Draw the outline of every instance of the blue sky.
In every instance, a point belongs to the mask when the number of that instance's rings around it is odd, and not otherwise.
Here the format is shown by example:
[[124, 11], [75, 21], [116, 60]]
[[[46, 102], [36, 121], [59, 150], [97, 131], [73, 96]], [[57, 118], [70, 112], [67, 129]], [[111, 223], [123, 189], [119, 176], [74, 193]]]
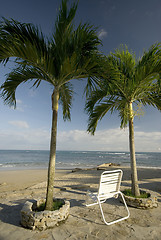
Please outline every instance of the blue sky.
[[[121, 44], [125, 44], [136, 53], [138, 57], [142, 56], [143, 50], [148, 48], [154, 43], [161, 40], [161, 31], [160, 27], [161, 19], [161, 1], [159, 0], [96, 0], [80, 0], [75, 20], [75, 24], [88, 22], [98, 27], [98, 32], [103, 44], [100, 50], [107, 55]], [[0, 101], [0, 149], [37, 149], [48, 150], [50, 143], [51, 115], [51, 95], [52, 91], [51, 86], [44, 82], [37, 90], [31, 89], [29, 84], [25, 84], [19, 87], [16, 94], [17, 102], [17, 109], [14, 110], [3, 104], [2, 99]], [[72, 122], [64, 122], [62, 118], [62, 111], [59, 107], [57, 150], [94, 150], [117, 151], [128, 151], [128, 129], [120, 130], [120, 120], [116, 112], [112, 115], [108, 114], [98, 125], [95, 137], [86, 133], [88, 116], [84, 112], [85, 97], [83, 97], [83, 90], [85, 85], [85, 81], [73, 81], [75, 94], [71, 112], [72, 118]], [[30, 22], [40, 26], [45, 35], [49, 36], [52, 32], [61, 0], [48, 0], [44, 1], [40, 0], [13, 0], [6, 0], [1, 3], [0, 10], [0, 17], [12, 18], [22, 22]], [[136, 118], [134, 122], [136, 151], [161, 151], [161, 113], [153, 108], [149, 107], [144, 110], [144, 115], [139, 119]], [[2, 84], [5, 79], [5, 75], [12, 67], [12, 63], [6, 67], [0, 66], [0, 80]]]

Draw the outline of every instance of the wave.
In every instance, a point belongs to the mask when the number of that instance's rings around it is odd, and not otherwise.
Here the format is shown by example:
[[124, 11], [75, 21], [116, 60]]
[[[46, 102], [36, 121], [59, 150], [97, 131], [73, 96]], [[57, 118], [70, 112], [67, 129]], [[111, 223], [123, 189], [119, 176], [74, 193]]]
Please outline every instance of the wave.
[[[104, 154], [111, 155], [125, 155], [130, 153], [120, 152], [108, 152]], [[100, 151], [100, 153], [101, 153], [101, 152]], [[102, 152], [102, 154], [103, 154], [103, 153]]]
[[161, 169], [161, 167], [153, 166], [139, 166], [138, 164], [137, 169], [139, 168], [146, 169]]
[[113, 153], [116, 155], [125, 155], [127, 153], [122, 152], [124, 153]]
[[[130, 156], [129, 152], [111, 151], [58, 151], [57, 154], [56, 164], [56, 168], [68, 168], [81, 167], [96, 166], [101, 164], [110, 162], [114, 163], [118, 163], [123, 166], [129, 166], [130, 160]], [[0, 151], [0, 168], [1, 170], [9, 168], [11, 169], [16, 168], [14, 169], [26, 168], [24, 169], [31, 168], [46, 168], [48, 165], [48, 151], [31, 151], [25, 150], [27, 151]], [[161, 153], [155, 153], [136, 152], [137, 163], [137, 167], [147, 168], [151, 168], [160, 169], [161, 167]]]
[[2, 168], [12, 168], [17, 166], [15, 165], [9, 165], [11, 164], [4, 165], [0, 164]]
[[152, 156], [148, 156], [145, 154], [135, 154], [136, 156], [137, 157], [141, 159], [141, 158], [146, 159], [148, 159]]

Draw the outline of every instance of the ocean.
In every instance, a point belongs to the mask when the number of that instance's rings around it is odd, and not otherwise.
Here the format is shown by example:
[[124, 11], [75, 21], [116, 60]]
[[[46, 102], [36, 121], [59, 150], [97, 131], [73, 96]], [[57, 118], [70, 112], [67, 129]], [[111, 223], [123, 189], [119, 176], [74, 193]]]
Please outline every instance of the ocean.
[[[114, 163], [119, 164], [123, 166], [130, 166], [130, 156], [129, 152], [125, 152], [91, 151], [57, 151], [56, 160], [56, 169], [62, 169], [85, 168], [91, 168], [104, 163]], [[49, 151], [34, 150], [0, 150], [0, 170], [7, 170], [30, 169], [41, 169], [48, 168]], [[137, 163], [137, 167], [150, 168], [161, 168], [161, 153], [155, 152], [137, 152], [136, 155]]]

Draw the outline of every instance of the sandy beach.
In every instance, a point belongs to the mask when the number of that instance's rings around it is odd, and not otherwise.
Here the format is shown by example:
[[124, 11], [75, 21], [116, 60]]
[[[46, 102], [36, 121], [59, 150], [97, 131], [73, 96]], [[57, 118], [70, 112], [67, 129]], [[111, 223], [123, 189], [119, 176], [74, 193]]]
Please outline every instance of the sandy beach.
[[[70, 201], [70, 214], [66, 222], [57, 227], [40, 232], [23, 228], [20, 223], [20, 211], [25, 201], [45, 197], [46, 191], [47, 170], [30, 170], [8, 171], [0, 171], [0, 240], [29, 240], [31, 239], [36, 240], [40, 239], [43, 240], [47, 239], [52, 240], [62, 240], [67, 239], [71, 240], [88, 239], [92, 240], [97, 239], [112, 239], [110, 240], [119, 239], [157, 240], [161, 240], [161, 169], [138, 169], [138, 175], [140, 188], [148, 189], [156, 192], [158, 199], [158, 207], [150, 210], [143, 210], [129, 207], [130, 213], [130, 218], [119, 223], [109, 226], [105, 225], [102, 219], [99, 207], [97, 205], [92, 207], [86, 207], [85, 204], [87, 199], [86, 194], [87, 190], [93, 191], [97, 191], [101, 170], [82, 170], [77, 172], [73, 172], [70, 170], [56, 170], [54, 193], [55, 197], [66, 199]], [[125, 212], [122, 204], [118, 201], [118, 205], [113, 204], [109, 199], [106, 211], [106, 216], [110, 218], [115, 214], [124, 214]], [[124, 171], [122, 186], [130, 186], [130, 170], [126, 167], [119, 167]], [[114, 169], [117, 167], [110, 167], [109, 170]]]

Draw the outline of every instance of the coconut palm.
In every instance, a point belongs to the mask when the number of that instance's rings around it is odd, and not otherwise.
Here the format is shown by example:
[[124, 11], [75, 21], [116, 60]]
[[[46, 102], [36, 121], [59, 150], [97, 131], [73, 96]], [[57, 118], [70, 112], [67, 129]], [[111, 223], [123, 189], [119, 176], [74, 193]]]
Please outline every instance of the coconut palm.
[[54, 32], [50, 38], [45, 38], [45, 37], [40, 29], [32, 24], [21, 23], [12, 19], [8, 20], [4, 18], [3, 19], [0, 24], [0, 59], [1, 63], [5, 64], [10, 60], [14, 60], [15, 68], [7, 76], [5, 81], [1, 87], [1, 95], [3, 98], [5, 103], [16, 106], [16, 90], [19, 85], [26, 82], [31, 82], [33, 87], [38, 87], [42, 81], [45, 81], [51, 85], [53, 89], [52, 98], [52, 112], [53, 112], [51, 133], [50, 154], [48, 173], [48, 179], [46, 199], [46, 209], [52, 209], [53, 199], [53, 192], [55, 169], [56, 147], [57, 125], [57, 116], [59, 102], [62, 106], [63, 110], [63, 116], [64, 120], [70, 120], [70, 111], [73, 93], [72, 83], [68, 81], [75, 79], [81, 79], [89, 76], [93, 76], [93, 82], [95, 78], [94, 75], [97, 71], [96, 58], [98, 61], [98, 52], [97, 48], [101, 41], [98, 39], [96, 30], [94, 27], [87, 24], [81, 24], [75, 29], [73, 24], [73, 20], [77, 9], [77, 4], [73, 3], [69, 10], [67, 6], [67, 0], [62, 0], [62, 2], [57, 19], [56, 19]]
[[[109, 111], [112, 113], [117, 110], [121, 119], [121, 128], [125, 128], [129, 122], [129, 144], [130, 150], [132, 185], [132, 192], [135, 196], [139, 196], [140, 194], [138, 182], [135, 153], [134, 134], [134, 127], [133, 123], [134, 119], [134, 116], [140, 115], [140, 105], [145, 106], [150, 105], [160, 110], [161, 110], [161, 96], [159, 80], [160, 80], [161, 64], [160, 62], [161, 58], [160, 52], [161, 53], [159, 44], [155, 44], [146, 52], [144, 52], [143, 57], [137, 60], [134, 53], [128, 51], [127, 47], [121, 46], [112, 53], [106, 58], [106, 64], [104, 72], [104, 78], [102, 78], [99, 88], [92, 92], [91, 96], [89, 97], [86, 105], [86, 109], [89, 115], [88, 131], [94, 134], [97, 126], [98, 121], [102, 119]], [[109, 71], [106, 73], [106, 66], [108, 66]]]

